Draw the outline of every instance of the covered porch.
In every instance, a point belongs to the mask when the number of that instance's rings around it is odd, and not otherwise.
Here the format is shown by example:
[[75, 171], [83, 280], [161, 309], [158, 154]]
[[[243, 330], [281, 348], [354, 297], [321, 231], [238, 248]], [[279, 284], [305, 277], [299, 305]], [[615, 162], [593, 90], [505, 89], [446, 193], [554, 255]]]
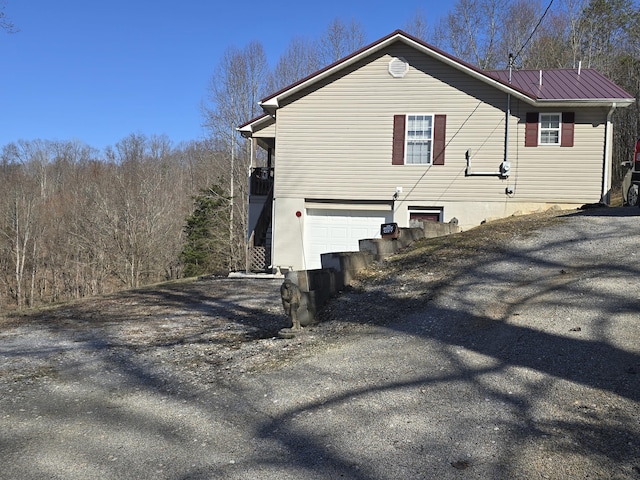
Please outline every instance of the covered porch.
[[246, 267], [246, 272], [272, 272], [272, 228], [275, 169], [274, 164], [275, 142], [275, 120], [269, 116], [263, 116], [239, 128], [240, 133], [251, 140], [251, 154], [248, 184], [249, 189]]

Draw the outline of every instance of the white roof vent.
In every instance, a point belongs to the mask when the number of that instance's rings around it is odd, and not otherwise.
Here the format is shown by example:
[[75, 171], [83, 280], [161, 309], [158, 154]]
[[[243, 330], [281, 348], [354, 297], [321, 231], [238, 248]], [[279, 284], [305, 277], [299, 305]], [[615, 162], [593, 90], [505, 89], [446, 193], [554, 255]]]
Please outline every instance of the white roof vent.
[[407, 74], [409, 70], [409, 66], [408, 62], [404, 59], [399, 57], [395, 57], [390, 60], [388, 67], [388, 70], [390, 75], [395, 78], [402, 78]]

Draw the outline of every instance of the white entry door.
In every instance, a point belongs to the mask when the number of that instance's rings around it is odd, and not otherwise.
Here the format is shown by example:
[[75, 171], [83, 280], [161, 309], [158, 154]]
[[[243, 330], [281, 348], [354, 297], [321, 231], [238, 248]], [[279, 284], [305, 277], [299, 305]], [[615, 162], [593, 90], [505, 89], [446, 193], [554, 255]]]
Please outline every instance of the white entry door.
[[359, 251], [359, 239], [380, 238], [380, 224], [391, 222], [392, 211], [363, 210], [308, 209], [305, 221], [305, 268], [309, 270], [321, 268], [321, 253]]

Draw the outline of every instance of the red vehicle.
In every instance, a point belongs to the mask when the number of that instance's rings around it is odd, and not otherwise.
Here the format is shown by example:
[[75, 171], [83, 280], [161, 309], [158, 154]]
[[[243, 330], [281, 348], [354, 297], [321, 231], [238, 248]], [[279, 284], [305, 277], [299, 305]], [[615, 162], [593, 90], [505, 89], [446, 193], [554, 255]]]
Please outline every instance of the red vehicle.
[[624, 204], [630, 206], [640, 206], [639, 198], [640, 194], [640, 139], [636, 143], [634, 151], [633, 160], [625, 162], [621, 165], [631, 167], [623, 179], [622, 186], [622, 193]]

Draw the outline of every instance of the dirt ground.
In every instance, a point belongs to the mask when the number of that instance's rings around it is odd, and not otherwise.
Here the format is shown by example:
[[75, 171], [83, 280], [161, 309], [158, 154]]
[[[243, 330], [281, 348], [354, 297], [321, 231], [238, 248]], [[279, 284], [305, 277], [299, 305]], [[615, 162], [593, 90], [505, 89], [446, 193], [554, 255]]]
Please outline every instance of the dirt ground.
[[[36, 311], [10, 315], [0, 321], [0, 329], [13, 332], [12, 338], [18, 348], [28, 348], [27, 352], [4, 359], [0, 379], [7, 380], [41, 376], [40, 368], [50, 369], [52, 360], [58, 359], [62, 362], [65, 355], [73, 352], [67, 345], [93, 341], [97, 347], [128, 351], [143, 356], [148, 352], [160, 352], [174, 365], [186, 367], [184, 374], [190, 376], [196, 371], [190, 367], [197, 366], [200, 375], [221, 375], [242, 362], [246, 369], [255, 362], [269, 360], [269, 349], [263, 350], [289, 322], [284, 315], [279, 296], [280, 279], [233, 279], [210, 277], [164, 284], [66, 304]], [[43, 332], [55, 339], [64, 338], [66, 343], [58, 350], [52, 345], [43, 351], [34, 338]], [[41, 350], [36, 361], [27, 354]], [[34, 349], [29, 348], [27, 339], [34, 341]]]
[[288, 325], [278, 293], [281, 280], [207, 278], [161, 285], [0, 318], [0, 478], [194, 478], [346, 478], [363, 479], [426, 478], [593, 478], [640, 479], [640, 256], [635, 256], [640, 220], [639, 209], [601, 209], [578, 214], [555, 211], [494, 222], [458, 235], [423, 242], [388, 261], [376, 264], [320, 314], [323, 321], [293, 339], [278, 339], [277, 332]]

